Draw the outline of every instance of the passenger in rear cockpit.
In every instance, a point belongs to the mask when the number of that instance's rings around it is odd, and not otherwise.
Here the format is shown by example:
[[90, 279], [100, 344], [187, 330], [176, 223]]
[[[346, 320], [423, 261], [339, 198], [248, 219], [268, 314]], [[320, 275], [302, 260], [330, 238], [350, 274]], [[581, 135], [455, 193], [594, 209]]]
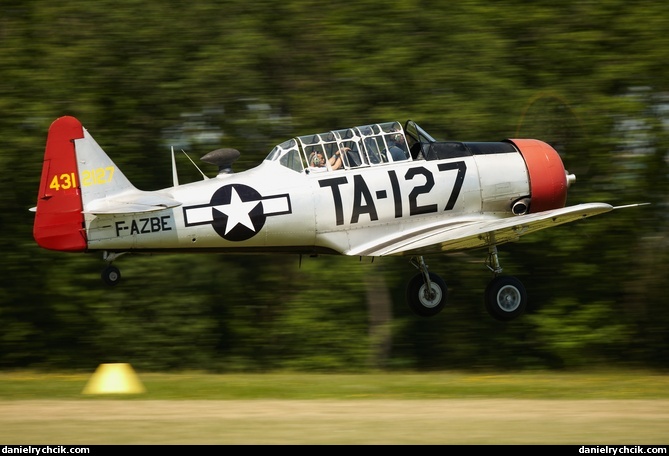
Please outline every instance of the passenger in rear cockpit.
[[406, 160], [408, 158], [407, 147], [404, 138], [402, 134], [398, 132], [392, 132], [394, 133], [387, 137], [388, 145], [389, 149], [388, 151], [390, 156], [393, 162]]

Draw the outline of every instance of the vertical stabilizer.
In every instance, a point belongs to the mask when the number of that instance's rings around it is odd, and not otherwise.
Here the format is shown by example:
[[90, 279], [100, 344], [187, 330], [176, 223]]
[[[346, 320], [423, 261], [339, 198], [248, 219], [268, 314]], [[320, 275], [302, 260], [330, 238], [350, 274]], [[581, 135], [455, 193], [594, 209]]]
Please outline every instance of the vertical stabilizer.
[[80, 182], [77, 164], [74, 140], [84, 138], [84, 130], [80, 122], [73, 117], [66, 116], [57, 119], [50, 127], [48, 134], [40, 183], [33, 232], [37, 244], [46, 249], [77, 252], [86, 250], [87, 242], [84, 224]]
[[84, 210], [88, 209], [89, 203], [106, 199], [123, 193], [137, 190], [84, 127], [83, 132], [83, 138], [74, 140], [75, 149], [81, 194]]

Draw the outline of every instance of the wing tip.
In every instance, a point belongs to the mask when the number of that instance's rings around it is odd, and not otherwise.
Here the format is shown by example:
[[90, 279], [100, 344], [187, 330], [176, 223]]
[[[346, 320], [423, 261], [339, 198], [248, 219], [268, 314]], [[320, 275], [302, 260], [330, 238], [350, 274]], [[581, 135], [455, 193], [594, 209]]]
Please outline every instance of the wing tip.
[[613, 209], [623, 209], [637, 207], [650, 205], [653, 204], [649, 202], [645, 202], [643, 203], [636, 203], [625, 205], [617, 206], [611, 208]]

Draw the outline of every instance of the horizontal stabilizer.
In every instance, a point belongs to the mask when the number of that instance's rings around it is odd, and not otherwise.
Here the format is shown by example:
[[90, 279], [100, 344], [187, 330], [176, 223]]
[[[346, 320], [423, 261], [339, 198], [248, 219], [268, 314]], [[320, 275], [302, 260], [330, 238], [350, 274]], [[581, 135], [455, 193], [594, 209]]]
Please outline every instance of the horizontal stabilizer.
[[105, 214], [123, 214], [139, 212], [148, 212], [157, 211], [180, 206], [181, 203], [169, 197], [157, 193], [141, 191], [136, 189], [111, 196], [94, 200], [86, 204], [83, 212], [96, 215]]

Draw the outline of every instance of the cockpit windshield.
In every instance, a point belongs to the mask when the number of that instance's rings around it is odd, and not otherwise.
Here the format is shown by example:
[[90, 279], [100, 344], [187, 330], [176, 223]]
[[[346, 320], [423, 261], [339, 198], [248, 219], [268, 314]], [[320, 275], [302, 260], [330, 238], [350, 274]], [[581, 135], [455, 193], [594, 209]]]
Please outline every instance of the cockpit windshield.
[[433, 139], [410, 120], [406, 125], [413, 130], [411, 135], [407, 133], [399, 122], [390, 122], [366, 125], [295, 137], [274, 147], [267, 157], [267, 161], [278, 161], [281, 165], [298, 172], [320, 172], [378, 166], [391, 163], [415, 160], [419, 158], [412, 153], [412, 146], [422, 140], [429, 141]]

